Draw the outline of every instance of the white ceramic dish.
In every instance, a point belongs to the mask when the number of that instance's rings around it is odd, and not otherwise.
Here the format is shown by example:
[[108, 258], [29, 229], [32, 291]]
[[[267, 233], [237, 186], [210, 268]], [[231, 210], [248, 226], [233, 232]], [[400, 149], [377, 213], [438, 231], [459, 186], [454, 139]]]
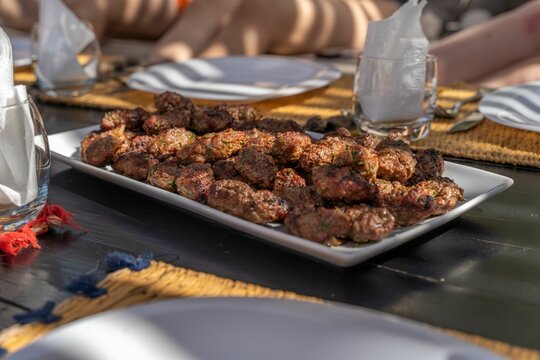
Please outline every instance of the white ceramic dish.
[[479, 105], [479, 110], [489, 119], [502, 125], [530, 131], [540, 132], [540, 81], [535, 82], [530, 82], [502, 88], [492, 92], [484, 96]]
[[156, 93], [167, 91], [175, 91], [189, 98], [218, 101], [236, 101], [249, 102], [298, 94], [325, 86], [340, 77], [341, 73], [331, 66], [305, 60], [285, 58], [274, 56], [262, 56], [250, 57], [235, 56], [231, 57], [208, 59], [194, 59], [179, 63], [168, 63], [153, 65], [143, 71], [132, 74], [129, 78], [128, 84], [131, 88]]
[[429, 219], [413, 226], [398, 229], [390, 236], [377, 243], [360, 246], [351, 246], [329, 247], [288, 234], [282, 225], [264, 226], [252, 223], [148, 184], [128, 178], [102, 168], [92, 166], [81, 161], [79, 155], [79, 145], [84, 136], [91, 131], [99, 129], [97, 126], [74, 130], [50, 136], [49, 141], [54, 158], [66, 163], [79, 170], [123, 187], [130, 189], [189, 211], [278, 245], [315, 257], [338, 266], [352, 266], [407, 242], [454, 219], [486, 200], [510, 187], [513, 183], [512, 179], [485, 171], [457, 164], [446, 162], [445, 176], [453, 179], [463, 188], [466, 201], [462, 202], [455, 208], [444, 215]]
[[308, 359], [312, 360], [333, 359], [362, 359], [409, 360], [426, 359], [435, 360], [458, 359], [493, 360], [499, 357], [482, 349], [404, 319], [356, 307], [333, 304], [327, 305], [271, 299], [229, 298], [212, 298], [208, 299], [179, 299], [152, 303], [96, 315], [61, 327], [30, 346], [12, 355], [8, 360], [105, 360], [128, 359], [132, 360], [209, 359], [233, 360]]

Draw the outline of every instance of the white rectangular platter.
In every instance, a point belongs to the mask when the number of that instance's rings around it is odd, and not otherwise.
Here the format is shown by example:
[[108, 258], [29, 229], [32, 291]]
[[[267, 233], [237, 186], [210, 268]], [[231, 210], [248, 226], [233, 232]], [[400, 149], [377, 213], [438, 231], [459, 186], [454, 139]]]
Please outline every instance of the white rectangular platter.
[[150, 185], [144, 182], [134, 180], [105, 169], [92, 166], [81, 161], [79, 155], [80, 142], [87, 133], [99, 129], [94, 126], [56, 134], [49, 137], [50, 147], [54, 158], [68, 164], [76, 169], [115, 184], [163, 201], [178, 207], [203, 216], [222, 224], [292, 250], [308, 255], [338, 266], [351, 266], [362, 262], [372, 257], [385, 252], [409, 241], [454, 219], [486, 200], [507, 189], [513, 184], [513, 180], [507, 177], [470, 167], [449, 162], [445, 162], [445, 176], [451, 178], [464, 189], [465, 200], [448, 213], [427, 220], [415, 225], [395, 230], [391, 235], [379, 242], [358, 246], [328, 247], [287, 233], [282, 225], [258, 225], [225, 213], [175, 194]]

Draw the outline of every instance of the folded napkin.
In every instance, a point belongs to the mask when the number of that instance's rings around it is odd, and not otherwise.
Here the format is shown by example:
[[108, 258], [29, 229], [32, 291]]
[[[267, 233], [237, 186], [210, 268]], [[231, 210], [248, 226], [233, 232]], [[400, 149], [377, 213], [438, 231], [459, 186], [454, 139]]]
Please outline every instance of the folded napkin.
[[409, 0], [387, 19], [369, 22], [363, 57], [359, 68], [360, 74], [358, 88], [360, 101], [364, 112], [371, 121], [385, 121], [414, 119], [421, 116], [424, 91], [426, 57], [429, 47], [429, 43], [423, 32], [420, 22], [420, 16], [427, 1]]
[[34, 139], [34, 129], [25, 86], [21, 85], [14, 86], [13, 77], [13, 63], [11, 42], [4, 30], [0, 28], [0, 211], [6, 210], [11, 207], [25, 205], [37, 197], [38, 189], [36, 171], [36, 159]]
[[77, 55], [91, 43], [95, 40], [95, 34], [85, 23], [78, 19], [74, 13], [59, 0], [42, 0], [40, 4], [39, 27], [39, 40], [36, 45], [37, 69], [40, 80], [53, 83], [66, 83], [83, 81], [90, 77], [95, 77], [95, 73], [87, 73], [97, 71], [91, 67], [83, 68], [77, 59]]

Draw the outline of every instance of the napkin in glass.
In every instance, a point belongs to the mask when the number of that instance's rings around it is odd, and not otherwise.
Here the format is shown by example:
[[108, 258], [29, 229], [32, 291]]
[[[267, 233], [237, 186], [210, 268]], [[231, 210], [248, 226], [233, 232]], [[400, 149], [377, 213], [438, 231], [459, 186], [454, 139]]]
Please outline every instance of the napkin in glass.
[[0, 212], [15, 206], [22, 206], [37, 198], [38, 190], [36, 168], [36, 160], [33, 124], [25, 86], [21, 85], [14, 86], [13, 77], [13, 62], [11, 42], [4, 30], [0, 28]]
[[95, 77], [96, 74], [88, 74], [87, 71], [95, 71], [95, 69], [89, 68], [84, 68], [77, 59], [77, 55], [91, 43], [95, 40], [95, 33], [83, 22], [60, 0], [41, 0], [40, 4], [39, 27], [39, 41], [37, 45], [36, 54], [40, 79], [48, 81], [52, 84], [57, 83], [66, 83], [84, 81], [85, 79]]
[[410, 119], [416, 119], [422, 115], [425, 78], [426, 58], [429, 48], [429, 42], [425, 36], [421, 26], [420, 19], [422, 11], [427, 1], [410, 0], [403, 5], [390, 17], [382, 20], [369, 22], [364, 50], [359, 69], [361, 74], [371, 74], [367, 76], [360, 76], [359, 96], [363, 112], [372, 121], [386, 121]]

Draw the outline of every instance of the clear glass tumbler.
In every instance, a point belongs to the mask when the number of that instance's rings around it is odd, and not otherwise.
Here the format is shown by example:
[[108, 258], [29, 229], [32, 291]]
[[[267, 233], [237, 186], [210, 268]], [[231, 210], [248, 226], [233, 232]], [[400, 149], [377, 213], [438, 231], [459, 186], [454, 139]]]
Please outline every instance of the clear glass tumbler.
[[399, 133], [413, 141], [421, 139], [429, 134], [437, 98], [437, 58], [431, 55], [421, 58], [393, 59], [359, 56], [354, 85], [353, 109], [355, 122], [359, 130], [387, 136], [390, 132]]
[[[83, 48], [79, 50], [70, 48], [68, 40], [63, 33], [58, 33], [56, 37], [65, 37], [61, 40], [66, 43], [57, 52], [48, 50], [47, 41], [61, 41], [50, 34], [44, 36], [41, 31], [39, 24], [35, 24], [32, 29], [31, 40], [32, 44], [32, 48], [33, 67], [39, 89], [46, 93], [49, 96], [57, 97], [60, 96], [64, 97], [79, 96], [91, 91], [98, 77], [98, 72], [101, 55], [101, 49], [97, 36]], [[91, 24], [87, 23], [88, 29], [92, 30]]]
[[[47, 134], [40, 114], [32, 99], [28, 97], [26, 101], [10, 106], [0, 107], [0, 119], [5, 119], [4, 130], [10, 125], [6, 122], [15, 121], [21, 123], [21, 117], [13, 114], [23, 114], [30, 119], [23, 125], [11, 127], [23, 135], [18, 138], [12, 138], [13, 143], [9, 143], [3, 138], [4, 144], [0, 144], [0, 155], [2, 159], [0, 165], [5, 168], [1, 169], [0, 182], [2, 189], [0, 193], [0, 231], [12, 231], [36, 218], [46, 202], [48, 193], [49, 175], [51, 160]], [[6, 199], [5, 195], [11, 192], [17, 194], [18, 192], [27, 194], [21, 197], [19, 205]], [[27, 171], [26, 176], [20, 176]], [[23, 169], [20, 165], [24, 162]]]

